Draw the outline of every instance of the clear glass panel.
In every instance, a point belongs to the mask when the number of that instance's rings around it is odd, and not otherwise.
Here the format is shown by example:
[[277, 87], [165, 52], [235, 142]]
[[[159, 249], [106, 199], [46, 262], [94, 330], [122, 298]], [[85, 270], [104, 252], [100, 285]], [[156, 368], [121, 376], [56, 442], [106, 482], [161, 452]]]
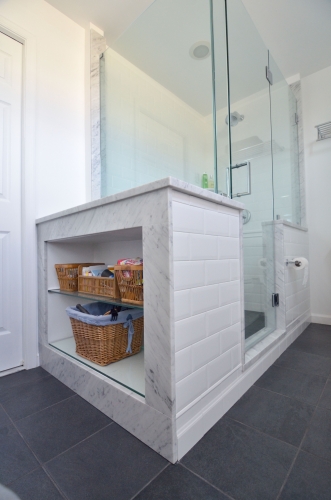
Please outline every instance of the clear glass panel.
[[301, 224], [300, 207], [299, 161], [298, 148], [298, 127], [296, 121], [297, 104], [295, 97], [270, 53], [269, 58], [269, 66], [273, 76], [273, 85], [270, 86], [272, 131], [272, 142], [274, 174], [274, 189], [275, 219], [284, 219], [297, 224]]
[[274, 291], [273, 218], [273, 183], [270, 112], [269, 84], [266, 78], [266, 67], [268, 63], [268, 52], [259, 35], [251, 19], [240, 0], [233, 0], [227, 3], [228, 7], [229, 78], [230, 82], [230, 120], [226, 108], [218, 113], [218, 128], [225, 127], [225, 122], [229, 123], [229, 130], [231, 137], [231, 196], [245, 204], [244, 220], [244, 276], [246, 339], [246, 348], [250, 347], [276, 329], [275, 309], [271, 305], [271, 298]]
[[196, 185], [214, 190], [214, 154], [212, 68], [209, 0], [156, 0], [104, 54], [101, 60], [102, 75], [101, 90], [101, 146], [102, 168], [102, 195], [104, 196], [170, 176], [176, 177]]

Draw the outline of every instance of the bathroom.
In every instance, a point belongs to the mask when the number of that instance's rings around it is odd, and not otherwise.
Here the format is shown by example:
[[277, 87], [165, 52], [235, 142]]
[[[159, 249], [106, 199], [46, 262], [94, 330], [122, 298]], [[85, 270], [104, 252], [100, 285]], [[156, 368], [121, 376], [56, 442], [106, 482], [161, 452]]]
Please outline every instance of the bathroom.
[[[6, 375], [39, 366], [164, 459], [174, 464], [186, 456], [311, 324], [330, 325], [327, 300], [317, 300], [318, 253], [311, 239], [317, 227], [307, 192], [308, 179], [314, 194], [321, 189], [311, 172], [316, 139], [309, 130], [329, 118], [313, 113], [309, 98], [315, 82], [287, 70], [285, 77], [250, 15], [241, 1], [157, 0], [128, 15], [125, 25], [106, 36], [96, 22], [83, 29], [57, 0], [31, 0], [30, 21], [24, 24], [25, 6], [18, 0], [8, 0], [1, 9], [3, 32], [19, 33], [27, 51], [27, 105], [38, 104], [26, 115], [25, 130], [38, 130], [36, 144], [24, 151], [27, 176], [23, 176], [24, 201], [22, 217], [22, 243], [26, 250], [22, 258], [22, 348], [19, 354], [24, 363], [6, 369]], [[54, 265], [60, 262], [110, 262], [138, 255], [144, 259], [144, 347], [139, 354], [103, 369], [82, 361], [77, 354], [65, 309], [76, 299], [59, 292]], [[45, 48], [40, 42], [51, 24], [52, 28]], [[54, 66], [69, 45], [60, 71]], [[64, 116], [68, 118], [63, 131], [60, 125]], [[53, 91], [54, 101], [50, 105], [48, 97]], [[319, 145], [327, 153], [327, 142]]]

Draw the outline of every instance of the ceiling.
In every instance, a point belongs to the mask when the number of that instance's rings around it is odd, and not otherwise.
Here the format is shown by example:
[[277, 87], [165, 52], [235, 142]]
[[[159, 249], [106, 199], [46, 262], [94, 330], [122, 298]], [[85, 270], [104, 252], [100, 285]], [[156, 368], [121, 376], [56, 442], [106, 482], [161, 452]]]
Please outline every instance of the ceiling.
[[[303, 77], [331, 65], [331, 0], [242, 0], [266, 44], [272, 53], [285, 77], [291, 76], [298, 73]], [[104, 31], [108, 43], [112, 42], [126, 30], [130, 25], [148, 6], [152, 4], [154, 0], [46, 0], [52, 5], [79, 24], [85, 28], [90, 21]]]

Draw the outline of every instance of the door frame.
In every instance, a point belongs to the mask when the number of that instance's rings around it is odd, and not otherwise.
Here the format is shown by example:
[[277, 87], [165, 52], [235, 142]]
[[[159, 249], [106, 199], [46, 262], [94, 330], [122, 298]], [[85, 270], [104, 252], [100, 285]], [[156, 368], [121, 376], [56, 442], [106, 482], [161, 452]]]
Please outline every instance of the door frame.
[[[35, 207], [35, 164], [36, 154], [35, 150], [36, 130], [36, 37], [19, 26], [0, 15], [0, 31], [4, 34], [23, 44], [22, 93], [22, 120], [21, 191], [21, 219], [22, 253], [22, 321], [23, 363], [23, 368], [28, 369], [39, 366], [38, 339], [38, 297], [37, 264], [37, 249], [35, 216], [36, 212]], [[8, 373], [14, 371], [9, 369]]]

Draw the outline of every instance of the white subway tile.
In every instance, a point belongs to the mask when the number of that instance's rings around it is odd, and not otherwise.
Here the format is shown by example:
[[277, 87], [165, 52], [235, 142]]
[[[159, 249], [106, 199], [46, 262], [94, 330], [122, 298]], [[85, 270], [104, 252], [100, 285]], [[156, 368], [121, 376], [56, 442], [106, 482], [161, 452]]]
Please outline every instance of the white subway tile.
[[[234, 324], [241, 322], [241, 316], [242, 312], [241, 308], [241, 304], [240, 302], [236, 302], [236, 303], [231, 304], [231, 323]], [[260, 307], [260, 304], [259, 305]]]
[[206, 326], [207, 336], [213, 335], [216, 333], [220, 332], [231, 325], [231, 306], [230, 305], [215, 309], [206, 313]]
[[176, 382], [178, 382], [192, 373], [192, 346], [187, 348], [180, 351], [175, 354], [175, 364]]
[[224, 282], [230, 281], [231, 277], [231, 266], [227, 260], [207, 260], [205, 263], [205, 284], [207, 285], [214, 284], [218, 284]]
[[232, 217], [230, 215], [229, 220], [229, 236], [237, 238], [239, 238], [239, 217]]
[[181, 290], [193, 288], [203, 286], [205, 283], [205, 263], [200, 261], [186, 262], [188, 261], [181, 261], [177, 262], [174, 262], [174, 286], [175, 290]]
[[194, 372], [211, 361], [220, 355], [220, 346], [219, 333], [207, 338], [202, 341], [197, 343], [192, 346], [192, 368]]
[[239, 238], [225, 237], [220, 236], [219, 238], [218, 236], [218, 251], [219, 259], [239, 259], [240, 242]]
[[240, 263], [239, 259], [232, 259], [228, 262], [230, 262], [230, 278], [232, 281], [235, 280], [239, 280], [240, 278]]
[[174, 261], [189, 260], [190, 260], [190, 233], [174, 232], [173, 235], [173, 255]]
[[219, 300], [218, 287], [221, 285], [212, 285], [208, 286], [197, 288], [191, 290], [191, 302], [192, 308], [191, 310], [193, 315], [205, 312], [218, 307], [219, 305]]
[[186, 290], [182, 291], [175, 291], [174, 294], [174, 317], [175, 321], [176, 321], [187, 318], [192, 315], [191, 314], [191, 301], [190, 294], [191, 294], [190, 290]]
[[234, 208], [223, 205], [219, 205], [218, 211], [224, 214], [234, 216], [239, 216], [239, 210], [238, 210]]
[[229, 219], [235, 218], [221, 213], [208, 210], [204, 210], [204, 224], [205, 234], [211, 235], [224, 236], [229, 236]]
[[218, 241], [216, 236], [205, 235], [195, 234], [191, 234], [190, 242], [191, 258], [193, 260], [207, 260], [211, 259], [218, 260]]
[[219, 284], [219, 292], [220, 306], [226, 305], [229, 304], [236, 302], [240, 300], [240, 283], [238, 279], [237, 281], [233, 281]]
[[176, 384], [176, 411], [179, 412], [201, 395], [207, 390], [207, 367], [202, 367], [201, 369], [193, 373], [187, 377]]
[[227, 328], [221, 332], [221, 353], [223, 353], [231, 349], [235, 346], [239, 344], [240, 346], [241, 342], [241, 323], [239, 322]]
[[215, 359], [207, 365], [208, 383], [208, 387], [210, 387], [219, 381], [231, 371], [232, 365], [231, 350], [230, 350]]
[[206, 337], [206, 314], [204, 313], [179, 321], [175, 321], [175, 350], [178, 351], [193, 344], [202, 340]]
[[232, 369], [236, 368], [238, 365], [242, 364], [241, 355], [241, 346], [239, 343], [238, 345], [232, 348], [231, 351], [231, 359]]
[[204, 221], [203, 210], [199, 208], [194, 207], [181, 203], [173, 202], [173, 227], [174, 231], [192, 233], [204, 233]]

